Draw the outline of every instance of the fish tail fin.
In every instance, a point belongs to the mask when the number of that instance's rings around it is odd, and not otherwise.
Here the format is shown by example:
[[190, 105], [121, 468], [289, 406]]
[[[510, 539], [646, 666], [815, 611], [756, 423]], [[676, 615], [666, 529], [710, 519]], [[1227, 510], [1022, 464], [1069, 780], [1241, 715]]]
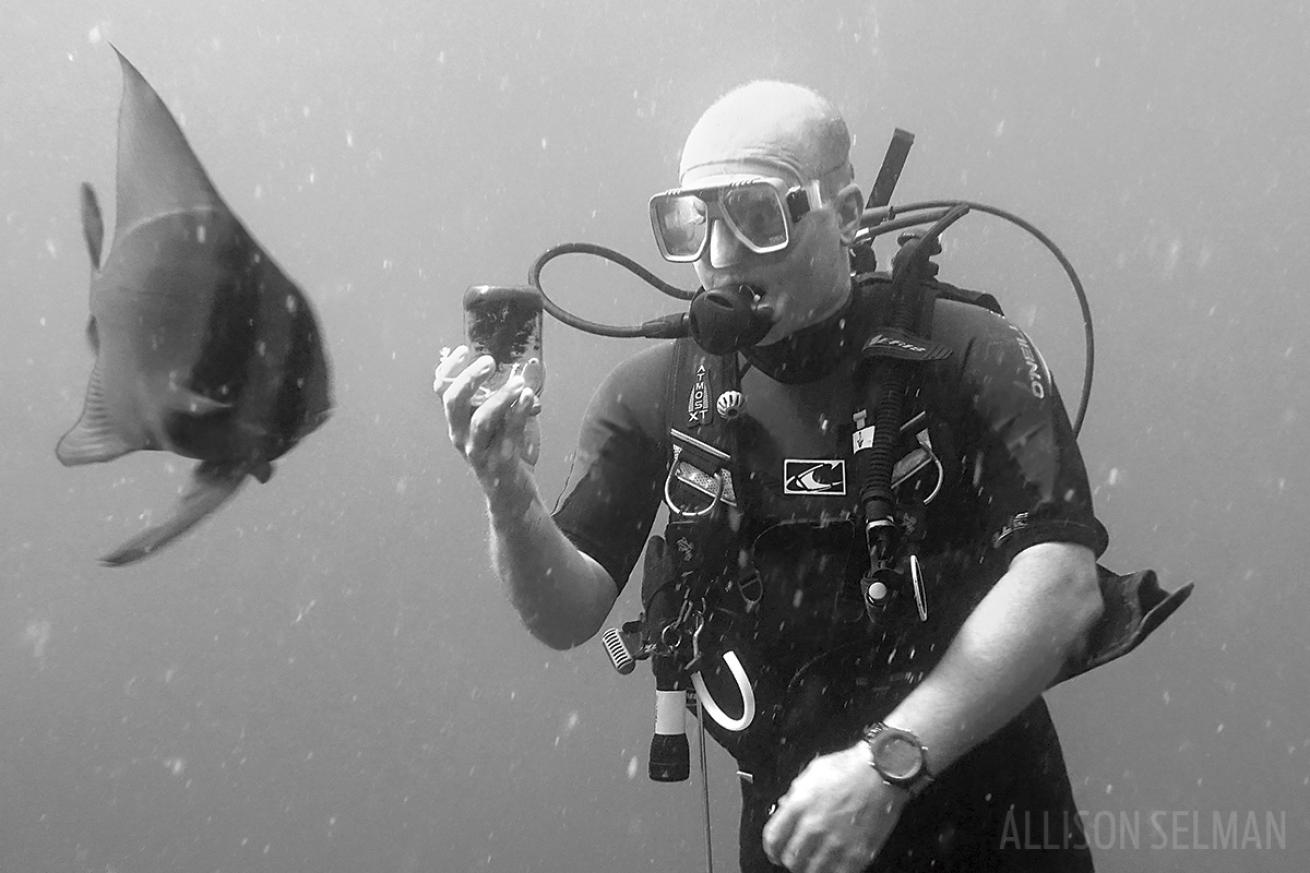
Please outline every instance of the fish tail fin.
[[98, 362], [90, 377], [82, 414], [77, 423], [61, 438], [56, 447], [56, 456], [65, 467], [108, 461], [144, 447], [126, 440], [115, 428], [103, 396]]
[[104, 224], [96, 193], [89, 183], [84, 182], [81, 186], [81, 211], [84, 236], [87, 244], [93, 269], [98, 271], [102, 262], [101, 258], [104, 238]]
[[100, 559], [105, 566], [123, 566], [143, 559], [187, 531], [229, 499], [239, 488], [251, 468], [246, 464], [203, 462], [195, 468], [190, 486], [181, 499], [172, 516], [166, 521], [143, 532]]

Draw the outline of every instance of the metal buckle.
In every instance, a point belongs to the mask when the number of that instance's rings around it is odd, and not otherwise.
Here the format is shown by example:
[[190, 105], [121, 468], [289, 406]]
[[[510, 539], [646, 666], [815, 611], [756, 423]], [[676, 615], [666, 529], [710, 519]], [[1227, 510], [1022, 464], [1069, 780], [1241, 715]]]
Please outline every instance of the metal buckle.
[[[671, 429], [670, 433], [673, 443], [673, 460], [663, 488], [664, 501], [671, 513], [682, 518], [703, 517], [713, 512], [721, 503], [733, 507], [737, 505], [735, 491], [728, 465], [732, 458], [720, 450], [677, 429]], [[671, 492], [676, 482], [710, 498], [708, 505], [698, 508], [678, 504]]]

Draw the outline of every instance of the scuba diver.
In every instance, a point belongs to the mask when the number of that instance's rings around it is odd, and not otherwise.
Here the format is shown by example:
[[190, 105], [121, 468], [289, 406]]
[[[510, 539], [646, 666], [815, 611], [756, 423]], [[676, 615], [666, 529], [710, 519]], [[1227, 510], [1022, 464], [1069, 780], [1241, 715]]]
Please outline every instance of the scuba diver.
[[[889, 274], [866, 271], [854, 254], [866, 209], [851, 166], [848, 128], [831, 102], [803, 86], [759, 80], [722, 96], [695, 124], [682, 150], [679, 187], [653, 196], [649, 207], [657, 244], [667, 261], [692, 264], [702, 289], [690, 308], [690, 337], [651, 345], [618, 366], [600, 385], [585, 415], [572, 469], [555, 511], [547, 510], [534, 480], [541, 367], [474, 401], [496, 364], [461, 347], [444, 357], [436, 373], [452, 443], [479, 478], [489, 509], [493, 562], [527, 628], [547, 645], [564, 650], [596, 636], [644, 550], [642, 621], [623, 626], [629, 649], [651, 657], [661, 701], [695, 699], [715, 716], [708, 730], [737, 760], [742, 792], [740, 870], [845, 873], [866, 870], [1092, 870], [1056, 731], [1040, 694], [1052, 684], [1128, 651], [1187, 595], [1162, 596], [1150, 573], [1118, 578], [1096, 564], [1107, 545], [1068, 415], [1047, 367], [1029, 338], [997, 312], [992, 298], [937, 281], [934, 233], [906, 236]], [[670, 520], [663, 536], [647, 537], [662, 503]], [[673, 718], [660, 702], [656, 734]]]

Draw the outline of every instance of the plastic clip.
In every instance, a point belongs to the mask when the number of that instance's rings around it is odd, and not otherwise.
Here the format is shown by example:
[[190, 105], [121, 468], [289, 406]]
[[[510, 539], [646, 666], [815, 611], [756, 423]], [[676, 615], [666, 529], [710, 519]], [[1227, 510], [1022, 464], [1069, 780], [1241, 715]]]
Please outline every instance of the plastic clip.
[[640, 635], [626, 633], [617, 628], [609, 628], [602, 636], [602, 643], [612, 665], [620, 674], [625, 675], [629, 674], [633, 671], [640, 649]]

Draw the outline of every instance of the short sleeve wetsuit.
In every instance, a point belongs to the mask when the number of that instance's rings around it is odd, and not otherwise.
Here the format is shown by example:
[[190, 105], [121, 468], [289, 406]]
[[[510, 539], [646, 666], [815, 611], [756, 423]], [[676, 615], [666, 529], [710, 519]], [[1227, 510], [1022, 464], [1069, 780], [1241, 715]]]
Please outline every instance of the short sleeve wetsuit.
[[[928, 365], [912, 404], [928, 413], [930, 439], [941, 462], [939, 494], [927, 508], [922, 548], [928, 615], [873, 625], [864, 612], [857, 583], [867, 563], [859, 524], [852, 519], [851, 411], [859, 347], [884, 313], [878, 290], [857, 285], [850, 308], [829, 322], [794, 338], [793, 347], [759, 350], [740, 379], [751, 437], [744, 441], [749, 479], [740, 486], [745, 504], [763, 507], [750, 525], [751, 552], [765, 589], [754, 622], [733, 644], [753, 681], [761, 709], [754, 725], [742, 734], [712, 731], [752, 778], [744, 780], [740, 862], [745, 873], [774, 870], [760, 849], [760, 833], [771, 806], [810, 757], [850, 745], [863, 726], [876, 721], [936, 663], [965, 619], [1020, 551], [1042, 542], [1072, 542], [1102, 553], [1107, 536], [1094, 515], [1085, 469], [1058, 391], [1033, 343], [1011, 322], [978, 306], [949, 299], [937, 300], [931, 336], [952, 350], [947, 359]], [[1040, 698], [1003, 729], [963, 757], [908, 806], [873, 870], [1091, 870], [1091, 864], [1055, 730]], [[599, 387], [583, 420], [578, 449], [554, 518], [568, 539], [602, 565], [620, 588], [627, 583], [659, 508], [670, 457], [670, 422], [686, 421], [681, 398], [670, 398], [670, 377], [679, 359], [672, 342], [645, 349], [617, 367]], [[795, 461], [842, 460], [845, 498], [822, 510], [822, 496], [792, 497]]]

